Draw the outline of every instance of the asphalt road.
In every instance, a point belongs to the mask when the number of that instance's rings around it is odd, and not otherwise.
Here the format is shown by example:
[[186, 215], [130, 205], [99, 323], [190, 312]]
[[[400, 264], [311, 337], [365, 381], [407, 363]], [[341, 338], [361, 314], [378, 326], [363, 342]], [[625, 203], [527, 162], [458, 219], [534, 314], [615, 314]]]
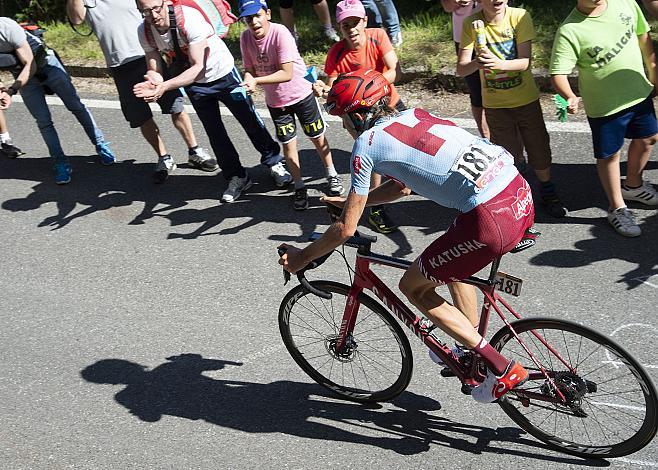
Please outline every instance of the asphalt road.
[[[14, 141], [28, 153], [16, 160], [0, 159], [0, 219], [2, 223], [2, 267], [0, 277], [0, 467], [8, 469], [37, 468], [436, 468], [575, 468], [594, 465], [616, 468], [658, 467], [658, 446], [655, 441], [638, 454], [603, 462], [587, 461], [549, 450], [519, 428], [495, 405], [478, 405], [460, 393], [455, 380], [442, 378], [422, 347], [414, 340], [415, 370], [410, 387], [393, 403], [369, 408], [335, 399], [308, 378], [288, 356], [278, 332], [276, 311], [285, 292], [275, 250], [279, 242], [303, 242], [309, 232], [326, 228], [325, 212], [315, 198], [306, 213], [293, 212], [289, 193], [275, 188], [242, 131], [230, 117], [225, 120], [256, 185], [232, 206], [217, 202], [226, 184], [221, 176], [182, 167], [162, 187], [151, 184], [154, 157], [138, 132], [127, 128], [119, 109], [92, 109], [121, 161], [112, 167], [100, 166], [84, 133], [63, 106], [50, 106], [65, 149], [72, 157], [73, 181], [65, 187], [55, 186], [49, 159], [37, 129], [21, 102], [7, 113]], [[502, 269], [524, 279], [523, 295], [513, 303], [527, 316], [553, 315], [587, 324], [616, 339], [634, 354], [658, 383], [658, 355], [655, 350], [658, 285], [658, 212], [634, 205], [644, 232], [638, 239], [623, 239], [608, 226], [590, 149], [589, 135], [566, 125], [552, 132], [555, 180], [571, 213], [561, 221], [538, 213], [537, 226], [543, 233], [538, 247], [504, 259]], [[389, 212], [402, 226], [399, 233], [379, 239], [377, 251], [413, 259], [434, 235], [446, 229], [454, 214], [417, 197], [394, 204]], [[333, 122], [328, 133], [339, 172], [346, 174], [351, 139]], [[301, 142], [304, 173], [315, 197], [322, 191], [319, 161], [304, 138]], [[166, 118], [158, 118], [172, 154], [184, 164], [185, 148]], [[326, 264], [316, 276], [345, 280], [344, 270], [337, 259]], [[658, 166], [655, 155], [649, 165], [648, 180], [658, 184]], [[193, 117], [200, 140], [207, 147], [200, 123]], [[393, 284], [396, 273], [386, 273]]]

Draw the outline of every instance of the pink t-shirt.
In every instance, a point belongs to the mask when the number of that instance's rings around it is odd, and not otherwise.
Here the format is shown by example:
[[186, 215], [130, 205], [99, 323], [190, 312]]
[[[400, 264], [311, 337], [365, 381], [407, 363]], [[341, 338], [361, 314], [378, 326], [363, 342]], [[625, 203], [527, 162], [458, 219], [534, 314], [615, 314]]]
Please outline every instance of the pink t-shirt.
[[267, 105], [274, 108], [280, 108], [297, 103], [312, 93], [312, 84], [303, 77], [307, 74], [307, 69], [299, 53], [293, 36], [285, 26], [277, 23], [270, 23], [270, 28], [267, 35], [259, 40], [254, 37], [250, 30], [243, 31], [240, 38], [240, 45], [244, 68], [254, 70], [256, 76], [267, 76], [281, 69], [281, 63], [293, 62], [293, 75], [291, 81], [275, 84], [262, 84]]
[[460, 7], [452, 12], [453, 34], [453, 38], [456, 43], [460, 43], [464, 20], [469, 16], [480, 11], [482, 7], [477, 0], [475, 0], [471, 5], [464, 7]]

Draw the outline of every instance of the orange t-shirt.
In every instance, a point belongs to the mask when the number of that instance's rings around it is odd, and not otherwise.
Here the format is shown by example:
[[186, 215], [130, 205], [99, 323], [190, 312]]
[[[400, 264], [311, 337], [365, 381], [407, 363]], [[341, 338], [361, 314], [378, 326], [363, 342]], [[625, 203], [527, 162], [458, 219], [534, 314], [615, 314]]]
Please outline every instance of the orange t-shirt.
[[[360, 69], [372, 69], [382, 73], [388, 70], [383, 59], [384, 55], [394, 49], [388, 36], [384, 30], [379, 28], [365, 29], [366, 37], [366, 45], [359, 50], [348, 50], [344, 40], [337, 43], [330, 48], [326, 60], [324, 70], [328, 77], [337, 77], [339, 74], [351, 72]], [[390, 106], [393, 107], [397, 104], [400, 98], [395, 88], [391, 83], [391, 99]]]

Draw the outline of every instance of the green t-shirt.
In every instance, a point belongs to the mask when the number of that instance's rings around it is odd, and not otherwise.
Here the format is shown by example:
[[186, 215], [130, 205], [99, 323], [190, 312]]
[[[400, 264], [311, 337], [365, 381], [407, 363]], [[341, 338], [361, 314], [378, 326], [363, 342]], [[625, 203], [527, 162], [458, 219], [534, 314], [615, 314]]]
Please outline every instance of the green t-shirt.
[[569, 75], [575, 66], [579, 73], [579, 88], [587, 115], [594, 118], [608, 116], [632, 106], [646, 99], [654, 88], [646, 76], [642, 55], [637, 37], [649, 31], [649, 26], [636, 2], [632, 0], [608, 0], [607, 9], [599, 16], [591, 17], [583, 15], [575, 8], [561, 25], [555, 36], [550, 67], [550, 75]]
[[[460, 45], [464, 49], [474, 49], [475, 34], [471, 25], [474, 20], [484, 20], [487, 46], [492, 53], [501, 59], [508, 60], [518, 58], [518, 45], [532, 40], [536, 37], [530, 14], [525, 9], [507, 7], [504, 18], [499, 24], [491, 24], [487, 23], [481, 11], [465, 19]], [[539, 99], [539, 93], [530, 69], [518, 72], [489, 70], [480, 70], [482, 88], [483, 104], [485, 108], [514, 108], [523, 106]]]

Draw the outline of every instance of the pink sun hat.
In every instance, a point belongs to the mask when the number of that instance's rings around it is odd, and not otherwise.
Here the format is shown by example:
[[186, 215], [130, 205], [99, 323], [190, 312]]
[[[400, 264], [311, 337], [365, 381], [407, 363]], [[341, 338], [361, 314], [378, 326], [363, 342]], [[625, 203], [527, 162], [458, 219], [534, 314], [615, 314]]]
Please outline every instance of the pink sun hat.
[[339, 23], [345, 19], [350, 17], [354, 17], [363, 18], [367, 15], [364, 7], [360, 0], [341, 0], [336, 6], [336, 22]]

